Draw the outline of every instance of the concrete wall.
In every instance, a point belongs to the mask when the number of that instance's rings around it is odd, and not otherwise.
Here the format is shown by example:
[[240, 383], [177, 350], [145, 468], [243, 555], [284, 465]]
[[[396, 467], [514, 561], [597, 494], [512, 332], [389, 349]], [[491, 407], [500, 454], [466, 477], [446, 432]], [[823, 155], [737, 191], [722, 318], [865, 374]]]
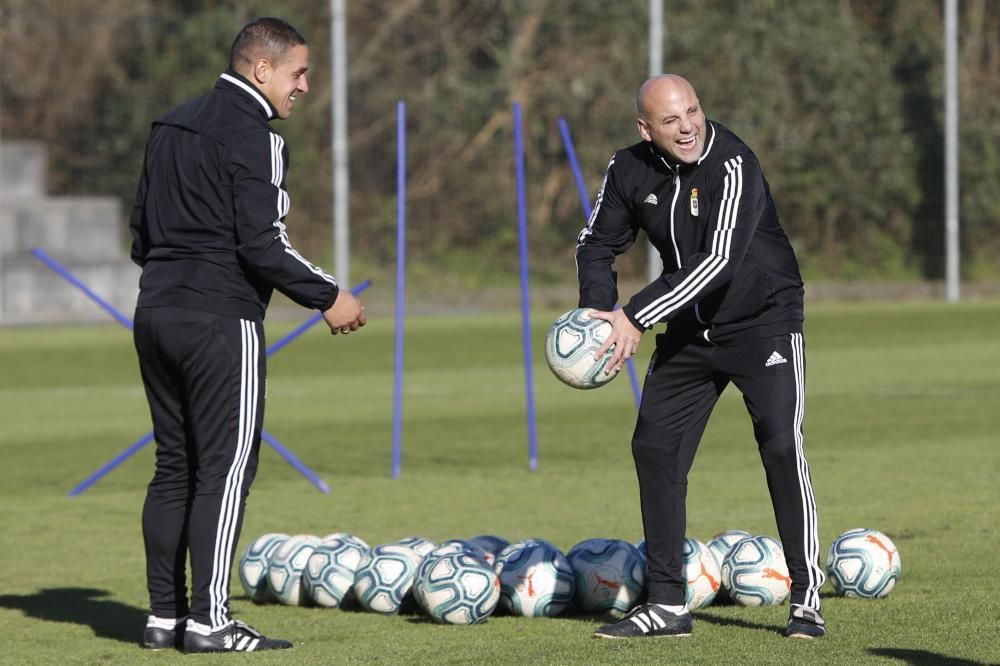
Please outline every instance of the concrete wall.
[[0, 324], [22, 324], [48, 322], [98, 321], [109, 319], [104, 310], [78, 289], [60, 277], [30, 252], [37, 247], [61, 264], [96, 294], [131, 318], [137, 296], [139, 270], [128, 258], [128, 242], [121, 203], [117, 198], [98, 196], [49, 196], [46, 191], [47, 155], [44, 145], [37, 142], [6, 141], [0, 144]]

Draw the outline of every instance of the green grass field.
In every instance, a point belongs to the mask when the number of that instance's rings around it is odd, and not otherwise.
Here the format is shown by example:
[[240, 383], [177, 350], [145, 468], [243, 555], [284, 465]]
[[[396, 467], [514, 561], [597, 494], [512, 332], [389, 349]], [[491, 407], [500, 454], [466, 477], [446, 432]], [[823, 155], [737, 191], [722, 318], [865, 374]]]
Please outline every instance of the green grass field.
[[[601, 642], [589, 637], [601, 618], [522, 619], [499, 616], [473, 627], [438, 626], [419, 616], [384, 617], [360, 612], [252, 605], [235, 582], [233, 611], [268, 634], [295, 640], [294, 651], [253, 656], [255, 663], [333, 663], [337, 662], [509, 664], [676, 663], [850, 663], [979, 664], [1000, 662], [1000, 577], [993, 567], [1000, 552], [1000, 302], [961, 304], [822, 304], [810, 308], [806, 329], [807, 383], [806, 447], [819, 505], [823, 554], [834, 536], [851, 527], [872, 527], [888, 533], [901, 551], [904, 575], [889, 598], [877, 602], [836, 598], [828, 584], [823, 607], [831, 635], [820, 641], [789, 641], [781, 636], [789, 609], [720, 606], [698, 611], [692, 638]], [[584, 538], [600, 536], [638, 540], [642, 535], [629, 442], [635, 409], [626, 376], [597, 391], [579, 392], [560, 385], [545, 368], [541, 343], [554, 313], [535, 313], [535, 372], [540, 469], [529, 472], [518, 315], [413, 317], [407, 324], [403, 476], [390, 480], [393, 332], [390, 318], [376, 318], [361, 334], [335, 338], [315, 329], [270, 359], [266, 428], [332, 485], [332, 494], [320, 494], [266, 446], [250, 500], [240, 548], [263, 532], [314, 533], [353, 532], [373, 545], [417, 534], [436, 540], [494, 532], [509, 539], [543, 537], [566, 549]], [[147, 614], [139, 512], [153, 464], [149, 446], [78, 498], [67, 497], [69, 490], [151, 428], [129, 333], [113, 325], [0, 329], [0, 516], [0, 663], [164, 663], [185, 658], [178, 653], [144, 653], [136, 646]], [[690, 478], [688, 534], [703, 540], [728, 527], [776, 535], [762, 470], [740, 395], [731, 387], [714, 412]], [[272, 342], [297, 322], [269, 322]], [[647, 339], [640, 355], [640, 374], [651, 350]], [[199, 658], [222, 663], [233, 657]]]

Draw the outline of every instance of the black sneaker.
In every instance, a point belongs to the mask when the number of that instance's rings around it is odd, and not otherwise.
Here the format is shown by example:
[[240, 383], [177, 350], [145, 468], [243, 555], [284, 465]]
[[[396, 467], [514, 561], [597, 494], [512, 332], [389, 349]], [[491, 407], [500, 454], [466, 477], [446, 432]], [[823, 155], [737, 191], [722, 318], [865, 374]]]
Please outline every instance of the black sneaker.
[[690, 636], [693, 626], [693, 619], [689, 610], [679, 615], [664, 610], [655, 604], [648, 603], [635, 607], [617, 623], [605, 625], [597, 629], [593, 635], [596, 638], [618, 639], [647, 636], [652, 637], [685, 637]]
[[165, 629], [158, 627], [147, 626], [144, 631], [141, 644], [143, 648], [152, 650], [175, 649], [180, 648], [182, 643], [183, 630], [175, 630]]
[[791, 609], [789, 621], [785, 632], [787, 637], [809, 639], [822, 637], [826, 634], [825, 621], [817, 610], [794, 604]]
[[177, 649], [181, 648], [182, 644], [185, 625], [183, 621], [170, 628], [163, 626], [161, 620], [159, 625], [155, 619], [150, 617], [144, 630], [142, 640], [140, 644], [143, 648], [153, 650]]
[[202, 653], [270, 650], [287, 649], [292, 647], [292, 643], [285, 640], [264, 637], [260, 632], [240, 621], [233, 621], [230, 625], [213, 633], [205, 635], [189, 630], [184, 633], [183, 644], [184, 653]]

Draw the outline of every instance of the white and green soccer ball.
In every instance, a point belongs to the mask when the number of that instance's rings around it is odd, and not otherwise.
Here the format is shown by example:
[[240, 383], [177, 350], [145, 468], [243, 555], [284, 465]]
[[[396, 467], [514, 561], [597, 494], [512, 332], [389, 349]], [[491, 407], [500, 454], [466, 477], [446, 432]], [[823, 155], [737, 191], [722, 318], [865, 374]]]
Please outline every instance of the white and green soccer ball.
[[494, 565], [500, 552], [509, 545], [509, 541], [501, 537], [490, 534], [482, 534], [467, 540], [471, 543], [483, 549], [491, 556], [490, 563]]
[[335, 608], [350, 602], [357, 569], [370, 548], [363, 540], [346, 533], [340, 533], [326, 536], [312, 553], [309, 558], [302, 577], [302, 582], [309, 597], [316, 606]]
[[418, 564], [423, 559], [412, 549], [397, 543], [375, 546], [362, 559], [355, 575], [354, 590], [361, 605], [367, 610], [383, 614], [399, 614], [411, 593]]
[[530, 617], [556, 616], [568, 607], [572, 601], [575, 590], [575, 577], [573, 570], [565, 556], [559, 549], [544, 540], [530, 539], [511, 544], [502, 551], [496, 562], [495, 569], [499, 577], [501, 586], [501, 606], [507, 611], [515, 615]]
[[739, 541], [732, 547], [722, 563], [721, 570], [723, 584], [726, 588], [732, 601], [742, 606], [761, 606], [780, 605], [790, 597], [790, 580], [781, 544], [771, 537], [760, 535], [745, 538]]
[[463, 550], [439, 553], [440, 547], [425, 558], [421, 565], [413, 587], [415, 597], [419, 605], [431, 618], [440, 623], [464, 625], [476, 624], [485, 620], [497, 607], [500, 597], [500, 580], [491, 566], [478, 556]]
[[645, 584], [645, 561], [635, 546], [623, 540], [598, 538], [592, 538], [574, 545], [567, 553], [567, 559], [574, 571], [575, 581], [574, 605], [585, 613], [606, 613], [619, 618], [637, 604]]
[[592, 389], [610, 382], [618, 373], [613, 371], [609, 374], [605, 373], [612, 355], [613, 347], [606, 352], [598, 361], [594, 359], [595, 354], [608, 338], [612, 331], [611, 323], [589, 316], [595, 310], [587, 308], [578, 308], [566, 312], [556, 320], [548, 332], [545, 343], [545, 355], [548, 365], [556, 377], [570, 386], [581, 389]]
[[416, 564], [419, 565], [420, 561], [433, 550], [437, 547], [437, 544], [430, 540], [419, 536], [410, 536], [399, 540], [396, 544], [404, 546], [412, 550], [416, 555]]
[[285, 605], [296, 606], [309, 604], [309, 599], [302, 586], [302, 574], [312, 553], [320, 543], [320, 537], [313, 535], [301, 534], [292, 536], [285, 540], [274, 553], [267, 570], [267, 579], [270, 592], [276, 600]]
[[248, 597], [256, 603], [263, 603], [273, 599], [268, 587], [267, 576], [268, 568], [274, 554], [283, 542], [288, 539], [289, 535], [282, 533], [268, 533], [256, 538], [250, 543], [241, 556], [239, 561], [238, 574], [242, 585]]
[[686, 603], [689, 609], [697, 609], [711, 604], [716, 597], [721, 585], [721, 569], [717, 559], [708, 546], [694, 538], [685, 538], [683, 549], [683, 569], [686, 580]]
[[901, 561], [899, 552], [890, 538], [878, 530], [859, 528], [844, 532], [833, 541], [827, 556], [827, 572], [837, 595], [870, 599], [883, 598], [892, 591], [901, 573]]
[[720, 564], [725, 558], [732, 546], [742, 539], [752, 536], [749, 532], [736, 529], [731, 529], [715, 534], [706, 544]]

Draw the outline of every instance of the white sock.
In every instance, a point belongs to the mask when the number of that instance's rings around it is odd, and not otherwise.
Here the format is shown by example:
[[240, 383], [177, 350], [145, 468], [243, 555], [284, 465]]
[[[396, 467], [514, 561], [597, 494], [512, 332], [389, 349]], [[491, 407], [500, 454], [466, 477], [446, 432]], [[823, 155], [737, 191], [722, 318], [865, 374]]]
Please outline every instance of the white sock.
[[206, 636], [229, 626], [231, 622], [215, 627], [199, 623], [189, 618], [186, 625], [186, 631]]
[[173, 630], [185, 622], [187, 616], [180, 618], [166, 618], [149, 615], [147, 621], [147, 627], [153, 627], [168, 630]]
[[689, 611], [687, 610], [686, 604], [678, 605], [674, 605], [656, 604], [657, 607], [672, 614], [677, 615], [681, 615]]

